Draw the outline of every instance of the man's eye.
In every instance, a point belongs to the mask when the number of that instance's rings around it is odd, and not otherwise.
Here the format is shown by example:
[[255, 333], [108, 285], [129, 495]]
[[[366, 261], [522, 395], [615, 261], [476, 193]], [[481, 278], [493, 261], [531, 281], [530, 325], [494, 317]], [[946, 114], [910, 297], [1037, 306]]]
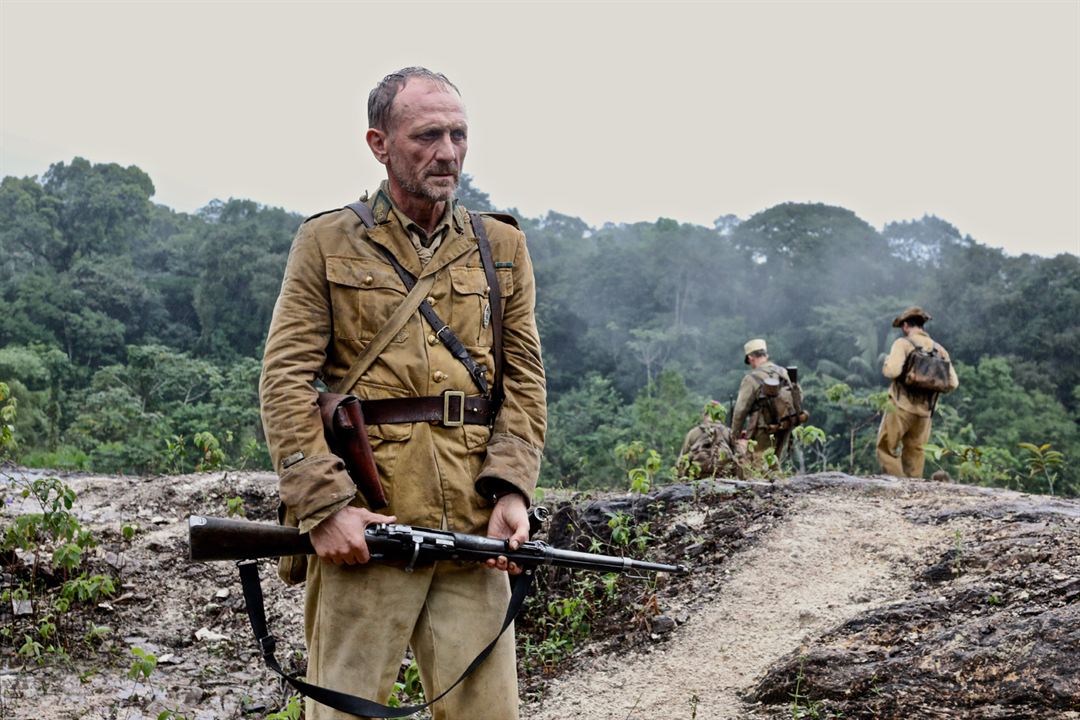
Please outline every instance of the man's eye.
[[467, 137], [466, 131], [462, 130], [456, 130], [451, 132], [451, 137], [453, 141], [458, 142], [465, 141]]

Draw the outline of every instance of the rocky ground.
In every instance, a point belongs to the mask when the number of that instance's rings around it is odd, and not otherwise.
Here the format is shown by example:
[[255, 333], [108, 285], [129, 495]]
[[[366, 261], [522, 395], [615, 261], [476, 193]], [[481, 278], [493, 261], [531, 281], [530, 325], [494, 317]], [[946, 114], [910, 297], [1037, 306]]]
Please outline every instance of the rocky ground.
[[[548, 496], [553, 512], [544, 535], [552, 544], [691, 564], [690, 575], [603, 582], [602, 576], [546, 570], [518, 625], [524, 719], [657, 718], [772, 720], [778, 718], [1080, 718], [1080, 502], [980, 488], [829, 473], [787, 479], [774, 484], [721, 483], [666, 487], [648, 496]], [[113, 596], [52, 617], [67, 655], [42, 649], [38, 661], [21, 652], [31, 620], [26, 604], [7, 598], [0, 611], [0, 702], [0, 718], [47, 720], [74, 718], [157, 718], [169, 710], [174, 718], [264, 718], [281, 708], [289, 697], [262, 665], [251, 639], [235, 569], [230, 563], [191, 563], [185, 558], [189, 514], [224, 515], [238, 496], [249, 519], [271, 520], [275, 501], [274, 477], [258, 473], [214, 473], [176, 477], [141, 478], [65, 476], [78, 497], [71, 510], [101, 539], [90, 565], [120, 579]], [[269, 561], [262, 564], [269, 620], [279, 642], [277, 657], [289, 668], [302, 669], [301, 590], [280, 584]], [[34, 510], [29, 501], [0, 490], [9, 499], [0, 514], [5, 529], [18, 515]], [[5, 556], [5, 589], [25, 570], [25, 553]], [[137, 648], [158, 661], [148, 677], [130, 678]], [[128, 540], [122, 528], [139, 526]]]

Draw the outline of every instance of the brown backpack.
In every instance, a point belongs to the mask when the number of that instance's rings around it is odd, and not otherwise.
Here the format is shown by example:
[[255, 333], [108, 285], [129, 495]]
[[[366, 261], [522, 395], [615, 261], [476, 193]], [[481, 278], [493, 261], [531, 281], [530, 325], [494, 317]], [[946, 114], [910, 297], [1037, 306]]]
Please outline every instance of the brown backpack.
[[952, 389], [950, 385], [951, 363], [944, 355], [943, 350], [936, 342], [930, 350], [924, 349], [909, 338], [905, 338], [914, 348], [912, 352], [908, 354], [900, 378], [901, 383], [909, 389], [919, 391], [923, 393], [949, 393]]
[[700, 432], [687, 448], [686, 453], [691, 461], [698, 463], [700, 467], [700, 477], [724, 477], [733, 475], [735, 468], [733, 461], [734, 455], [734, 450], [731, 443], [731, 432], [723, 423], [715, 422], [704, 422], [695, 429]]
[[801, 408], [802, 392], [798, 382], [785, 377], [769, 366], [764, 368], [765, 378], [755, 373], [753, 376], [758, 384], [756, 403], [762, 415], [759, 426], [763, 426], [769, 434], [790, 429], [807, 421], [809, 415]]

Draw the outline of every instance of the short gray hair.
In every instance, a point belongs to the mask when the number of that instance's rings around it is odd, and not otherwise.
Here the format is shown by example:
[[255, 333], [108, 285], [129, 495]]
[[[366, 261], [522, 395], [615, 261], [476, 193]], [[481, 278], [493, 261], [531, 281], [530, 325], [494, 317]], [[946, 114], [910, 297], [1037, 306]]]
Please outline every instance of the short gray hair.
[[368, 117], [369, 127], [387, 132], [390, 126], [391, 112], [393, 100], [410, 78], [420, 78], [428, 80], [447, 88], [452, 88], [460, 97], [460, 90], [444, 75], [419, 66], [410, 66], [389, 74], [383, 78], [369, 94], [368, 103]]

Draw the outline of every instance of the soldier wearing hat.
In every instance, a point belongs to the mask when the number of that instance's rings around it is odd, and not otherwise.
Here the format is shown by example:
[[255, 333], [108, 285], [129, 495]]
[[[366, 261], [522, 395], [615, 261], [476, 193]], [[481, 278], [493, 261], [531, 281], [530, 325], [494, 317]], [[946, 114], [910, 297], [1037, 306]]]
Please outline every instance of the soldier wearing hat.
[[768, 448], [773, 448], [777, 457], [781, 454], [791, 433], [790, 428], [769, 433], [759, 400], [765, 384], [779, 386], [779, 381], [790, 383], [787, 370], [772, 362], [769, 358], [766, 341], [755, 337], [744, 344], [744, 363], [751, 366], [751, 370], [742, 380], [732, 417], [731, 435], [735, 440], [737, 454], [746, 455], [750, 440], [754, 440], [750, 461], [753, 472], [760, 472], [765, 469], [764, 455]]
[[884, 473], [900, 477], [923, 477], [924, 459], [924, 446], [930, 435], [932, 415], [938, 394], [909, 386], [903, 379], [909, 356], [918, 349], [929, 352], [935, 350], [948, 364], [947, 392], [958, 387], [958, 379], [945, 348], [933, 341], [923, 328], [932, 317], [920, 307], [909, 307], [893, 319], [892, 326], [900, 329], [903, 335], [895, 340], [883, 365], [883, 375], [892, 381], [889, 390], [890, 407], [883, 415], [877, 439], [877, 458]]

